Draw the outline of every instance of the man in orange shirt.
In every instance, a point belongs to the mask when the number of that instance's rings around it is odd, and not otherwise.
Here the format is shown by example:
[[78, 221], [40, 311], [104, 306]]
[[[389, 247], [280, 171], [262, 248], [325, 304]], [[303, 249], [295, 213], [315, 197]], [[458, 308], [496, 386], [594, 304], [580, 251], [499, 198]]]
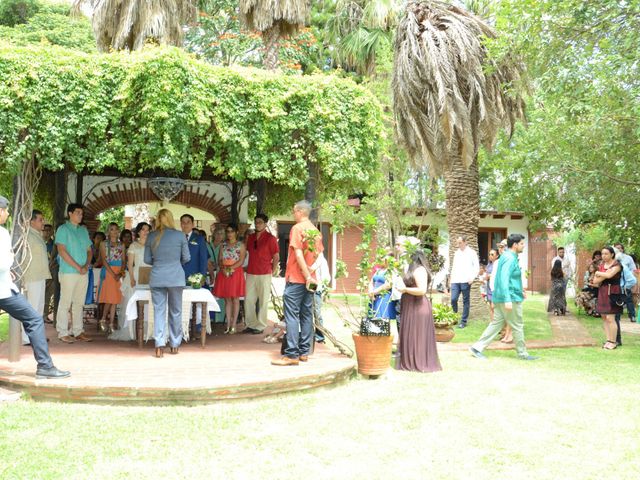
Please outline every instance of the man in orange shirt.
[[283, 298], [287, 345], [283, 357], [270, 363], [280, 366], [298, 365], [300, 361], [307, 362], [314, 333], [313, 328], [312, 299], [314, 292], [313, 286], [317, 286], [317, 280], [310, 269], [317, 257], [323, 250], [322, 238], [320, 232], [309, 220], [311, 209], [310, 202], [301, 201], [294, 204], [293, 213], [296, 223], [291, 229], [288, 255], [285, 274], [286, 283]]

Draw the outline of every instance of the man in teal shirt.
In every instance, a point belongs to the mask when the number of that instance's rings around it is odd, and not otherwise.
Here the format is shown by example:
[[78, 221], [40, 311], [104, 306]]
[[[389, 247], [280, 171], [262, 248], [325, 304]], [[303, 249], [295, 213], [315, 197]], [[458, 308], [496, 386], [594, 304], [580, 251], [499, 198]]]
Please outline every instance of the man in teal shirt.
[[[92, 256], [91, 245], [87, 229], [81, 225], [83, 214], [83, 207], [79, 204], [72, 203], [66, 208], [69, 220], [58, 228], [55, 238], [60, 264], [59, 270], [60, 298], [56, 318], [56, 325], [59, 339], [65, 343], [72, 343], [76, 341], [90, 342], [91, 338], [85, 335], [83, 327], [83, 307], [88, 286], [88, 271]], [[73, 338], [69, 330], [69, 312], [71, 308]]]
[[510, 234], [507, 240], [507, 251], [501, 256], [495, 275], [495, 282], [492, 299], [495, 309], [494, 319], [487, 327], [480, 338], [469, 350], [475, 358], [486, 359], [486, 356], [481, 352], [498, 336], [506, 321], [511, 327], [518, 357], [524, 360], [534, 360], [538, 358], [527, 354], [524, 336], [524, 326], [522, 312], [522, 304], [526, 295], [522, 283], [522, 272], [518, 262], [518, 255], [525, 249], [524, 235], [516, 234]]

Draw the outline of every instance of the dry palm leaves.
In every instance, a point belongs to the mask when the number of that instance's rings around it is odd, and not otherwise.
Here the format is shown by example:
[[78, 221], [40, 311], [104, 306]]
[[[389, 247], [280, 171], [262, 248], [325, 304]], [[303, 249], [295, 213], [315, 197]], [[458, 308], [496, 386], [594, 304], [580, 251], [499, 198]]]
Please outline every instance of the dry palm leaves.
[[301, 26], [305, 25], [310, 14], [310, 0], [240, 0], [240, 14], [242, 22], [250, 29], [263, 32], [271, 28], [276, 24], [279, 24], [279, 30], [281, 35], [286, 35], [294, 33]]
[[178, 46], [182, 44], [184, 25], [196, 18], [196, 0], [75, 0], [74, 7], [78, 10], [84, 5], [89, 4], [93, 12], [92, 17], [92, 24], [96, 38], [97, 46], [100, 51], [119, 50], [138, 50], [148, 41]]
[[521, 82], [522, 64], [507, 59], [497, 65], [489, 59], [482, 39], [496, 37], [496, 32], [479, 18], [457, 7], [437, 1], [409, 2], [399, 24], [394, 47], [393, 102], [397, 135], [415, 165], [427, 165], [432, 175], [441, 175], [447, 167], [451, 152], [459, 153], [466, 168], [471, 164], [481, 145], [492, 149], [498, 130], [504, 126], [511, 133], [516, 121], [524, 118], [525, 104], [518, 91]]

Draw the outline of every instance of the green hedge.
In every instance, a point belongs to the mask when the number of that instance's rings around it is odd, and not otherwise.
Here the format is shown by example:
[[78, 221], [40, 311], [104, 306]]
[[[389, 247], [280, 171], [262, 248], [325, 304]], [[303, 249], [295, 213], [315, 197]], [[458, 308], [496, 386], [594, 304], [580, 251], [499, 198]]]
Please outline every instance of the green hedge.
[[150, 47], [138, 53], [86, 54], [55, 47], [15, 47], [0, 42], [0, 159], [8, 171], [16, 171], [26, 157], [33, 155], [45, 169], [56, 170], [67, 166], [74, 169], [99, 172], [108, 167], [116, 168], [125, 174], [166, 173], [200, 176], [204, 169], [238, 180], [264, 177], [273, 183], [300, 189], [307, 176], [306, 161], [318, 162], [321, 173], [320, 190], [362, 190], [375, 174], [378, 166], [382, 128], [380, 106], [368, 92], [351, 81], [329, 76], [283, 76], [252, 69], [232, 69], [207, 65], [178, 49]]

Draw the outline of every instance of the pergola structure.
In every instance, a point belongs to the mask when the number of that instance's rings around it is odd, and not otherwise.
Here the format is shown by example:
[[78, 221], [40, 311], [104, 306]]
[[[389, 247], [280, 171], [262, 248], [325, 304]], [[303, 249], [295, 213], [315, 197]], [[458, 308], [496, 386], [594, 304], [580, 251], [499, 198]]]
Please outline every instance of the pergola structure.
[[[34, 194], [44, 171], [47, 188], [54, 191], [54, 223], [62, 223], [68, 201], [85, 204], [88, 227], [97, 225], [97, 214], [109, 207], [158, 199], [152, 183], [159, 177], [180, 178], [185, 184], [172, 201], [204, 209], [222, 220], [239, 221], [244, 210], [241, 205], [249, 184], [258, 197], [258, 206], [265, 197], [266, 185], [298, 192], [304, 190], [308, 200], [314, 200], [318, 192], [330, 197], [365, 189], [377, 171], [382, 133], [381, 109], [371, 94], [351, 81], [329, 76], [290, 77], [256, 70], [212, 67], [175, 48], [150, 48], [141, 52], [89, 55], [52, 47], [17, 47], [0, 43], [0, 159], [4, 173], [14, 175], [13, 217], [14, 221], [14, 243], [19, 264], [23, 267], [30, 257], [23, 232], [28, 230]], [[18, 361], [20, 338], [17, 322], [10, 323], [10, 360]]]

